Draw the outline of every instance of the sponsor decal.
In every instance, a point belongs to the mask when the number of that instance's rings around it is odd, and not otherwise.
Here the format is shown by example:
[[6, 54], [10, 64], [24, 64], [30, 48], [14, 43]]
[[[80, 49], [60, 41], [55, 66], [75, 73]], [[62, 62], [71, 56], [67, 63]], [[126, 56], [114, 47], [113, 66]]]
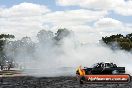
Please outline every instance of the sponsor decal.
[[86, 80], [86, 81], [91, 82], [120, 82], [125, 83], [123, 82], [127, 83], [125, 82], [130, 82], [130, 75], [128, 74], [125, 74], [121, 75], [86, 75], [84, 76]]

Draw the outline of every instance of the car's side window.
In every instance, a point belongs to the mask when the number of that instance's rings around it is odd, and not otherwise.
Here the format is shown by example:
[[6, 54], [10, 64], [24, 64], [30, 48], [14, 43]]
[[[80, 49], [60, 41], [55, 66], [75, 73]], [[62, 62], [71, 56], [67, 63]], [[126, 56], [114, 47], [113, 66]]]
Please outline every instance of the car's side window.
[[105, 63], [105, 68], [109, 68], [107, 63]]
[[112, 62], [111, 64], [111, 68], [115, 67], [114, 66]]
[[117, 67], [116, 64], [113, 64], [113, 67]]
[[101, 68], [104, 68], [104, 64], [101, 64]]
[[109, 63], [105, 63], [105, 67], [108, 68], [112, 68], [113, 66], [113, 65]]

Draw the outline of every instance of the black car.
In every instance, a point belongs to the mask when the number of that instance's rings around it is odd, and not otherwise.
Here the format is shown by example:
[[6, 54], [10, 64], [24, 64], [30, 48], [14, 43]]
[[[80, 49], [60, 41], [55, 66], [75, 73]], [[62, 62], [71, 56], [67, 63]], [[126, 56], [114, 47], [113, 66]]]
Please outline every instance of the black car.
[[[108, 63], [100, 62], [102, 63], [97, 63], [92, 66], [91, 68], [86, 67], [85, 66], [83, 70], [84, 70], [86, 75], [89, 74], [118, 74], [125, 73], [125, 67], [117, 67], [117, 65], [112, 63]], [[79, 73], [77, 72], [76, 72], [77, 74]]]

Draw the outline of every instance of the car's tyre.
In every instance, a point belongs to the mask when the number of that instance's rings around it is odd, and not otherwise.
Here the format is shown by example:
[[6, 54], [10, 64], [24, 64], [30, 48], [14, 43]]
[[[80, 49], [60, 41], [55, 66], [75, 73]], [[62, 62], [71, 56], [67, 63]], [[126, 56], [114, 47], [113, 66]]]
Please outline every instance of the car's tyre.
[[118, 70], [114, 70], [113, 69], [112, 74], [119, 74], [119, 71]]

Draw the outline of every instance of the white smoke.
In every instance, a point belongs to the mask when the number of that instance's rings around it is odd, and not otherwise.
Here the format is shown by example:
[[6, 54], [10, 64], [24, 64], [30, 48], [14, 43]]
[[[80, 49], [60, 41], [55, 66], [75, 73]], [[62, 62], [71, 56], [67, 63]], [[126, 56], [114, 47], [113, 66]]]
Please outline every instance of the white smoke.
[[[27, 75], [38, 76], [56, 76], [75, 75], [76, 68], [80, 65], [89, 67], [95, 63], [102, 62], [112, 62], [118, 65], [119, 66], [126, 67], [126, 73], [132, 74], [132, 69], [131, 71], [132, 63], [131, 65], [132, 59], [132, 54], [129, 52], [118, 50], [114, 51], [100, 43], [96, 41], [95, 42], [91, 41], [83, 43], [82, 44], [81, 40], [78, 40], [80, 36], [78, 35], [80, 34], [73, 33], [75, 34], [71, 36], [71, 35], [66, 37], [58, 43], [56, 44], [54, 44], [54, 40], [50, 40], [42, 43], [37, 42], [33, 53], [30, 52], [29, 49], [26, 49], [22, 47], [18, 48], [17, 51], [13, 57], [17, 63], [21, 66], [25, 74], [26, 73]], [[8, 49], [6, 46], [6, 52], [9, 57], [11, 53], [11, 51], [10, 51], [12, 47], [8, 46]], [[92, 36], [85, 38], [90, 41], [91, 37], [97, 39], [93, 36]]]

